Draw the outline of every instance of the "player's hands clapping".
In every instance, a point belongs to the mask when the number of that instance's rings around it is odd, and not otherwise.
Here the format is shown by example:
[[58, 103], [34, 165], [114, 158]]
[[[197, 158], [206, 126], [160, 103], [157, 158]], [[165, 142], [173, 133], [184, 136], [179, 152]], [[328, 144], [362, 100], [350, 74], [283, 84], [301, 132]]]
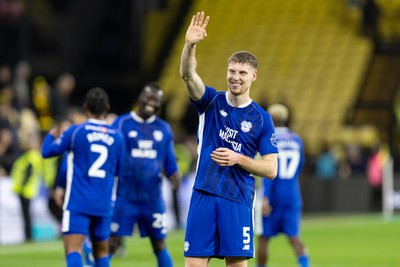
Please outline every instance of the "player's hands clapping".
[[211, 154], [211, 159], [219, 165], [222, 166], [232, 166], [238, 163], [240, 154], [237, 153], [227, 148], [220, 147], [220, 148], [215, 149]]
[[193, 45], [194, 45], [205, 39], [206, 35], [207, 37], [206, 28], [207, 27], [209, 20], [209, 16], [205, 16], [204, 12], [197, 12], [197, 14], [193, 16], [189, 27], [187, 30], [186, 35], [186, 43]]

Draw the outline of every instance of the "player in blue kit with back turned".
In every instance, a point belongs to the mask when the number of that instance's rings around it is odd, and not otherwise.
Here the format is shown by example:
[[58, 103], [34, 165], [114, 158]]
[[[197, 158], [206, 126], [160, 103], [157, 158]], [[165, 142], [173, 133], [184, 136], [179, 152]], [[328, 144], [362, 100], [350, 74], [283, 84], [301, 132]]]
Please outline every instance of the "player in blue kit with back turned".
[[118, 186], [116, 203], [111, 227], [112, 233], [110, 240], [110, 246], [111, 254], [115, 253], [121, 242], [121, 236], [129, 236], [133, 234], [134, 226], [137, 222], [142, 237], [149, 237], [159, 267], [170, 267], [174, 265], [166, 245], [165, 240], [167, 233], [166, 207], [161, 190], [161, 183], [164, 175], [171, 180], [173, 189], [178, 187], [180, 176], [174, 150], [174, 140], [170, 125], [155, 114], [160, 110], [163, 92], [159, 84], [152, 82], [144, 86], [139, 97], [137, 110], [120, 116], [114, 121], [113, 126], [120, 130], [125, 137], [126, 145], [126, 156], [124, 164], [124, 173]]
[[[255, 197], [255, 175], [272, 179], [277, 175], [277, 150], [273, 123], [270, 115], [250, 98], [250, 88], [252, 83], [257, 77], [257, 60], [251, 53], [244, 51], [236, 52], [228, 59], [227, 80], [228, 90], [224, 92], [217, 92], [214, 88], [206, 86], [196, 71], [196, 58], [195, 53], [197, 44], [206, 38], [206, 30], [209, 20], [202, 12], [198, 12], [192, 19], [186, 33], [185, 44], [181, 55], [180, 75], [184, 82], [189, 95], [199, 114], [198, 143], [198, 158], [195, 181], [189, 211], [184, 245], [185, 267], [206, 267], [211, 257], [225, 258], [226, 266], [237, 267], [247, 266], [247, 259], [254, 257], [254, 248], [253, 209]], [[255, 158], [257, 152], [261, 154], [261, 158]]]
[[273, 104], [267, 109], [271, 115], [275, 124], [277, 144], [279, 150], [278, 165], [278, 176], [272, 181], [263, 178], [263, 191], [264, 189], [262, 208], [262, 224], [263, 228], [262, 233], [259, 237], [259, 241], [257, 255], [257, 267], [265, 267], [268, 260], [269, 252], [269, 240], [281, 233], [286, 235], [296, 255], [298, 263], [300, 267], [309, 267], [309, 259], [305, 247], [299, 238], [302, 204], [302, 200], [299, 182], [299, 179], [304, 162], [304, 149], [302, 139], [287, 127], [287, 123], [289, 116], [289, 112], [286, 106], [279, 104]]
[[67, 151], [67, 181], [63, 207], [62, 230], [64, 237], [65, 254], [68, 267], [83, 266], [82, 259], [82, 249], [85, 238], [89, 235], [92, 239], [95, 267], [110, 267], [108, 242], [110, 234], [110, 225], [112, 213], [114, 185], [115, 177], [121, 173], [122, 161], [124, 156], [125, 146], [124, 139], [119, 131], [110, 127], [104, 119], [106, 114], [110, 108], [108, 94], [102, 88], [93, 88], [86, 94], [84, 106], [88, 120], [81, 124], [74, 124], [61, 134], [58, 129], [52, 129], [45, 138], [42, 145], [42, 154], [44, 158], [62, 155]]

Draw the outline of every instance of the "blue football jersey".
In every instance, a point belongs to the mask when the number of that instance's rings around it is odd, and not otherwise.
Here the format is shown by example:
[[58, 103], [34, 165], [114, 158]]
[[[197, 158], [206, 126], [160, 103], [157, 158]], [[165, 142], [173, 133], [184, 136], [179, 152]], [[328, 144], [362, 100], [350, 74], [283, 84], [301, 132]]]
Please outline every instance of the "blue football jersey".
[[174, 141], [172, 131], [169, 124], [165, 121], [154, 115], [145, 121], [134, 112], [131, 112], [120, 116], [114, 121], [113, 126], [120, 130], [125, 137], [126, 147], [126, 155], [124, 163], [124, 173], [120, 178], [117, 192], [118, 196], [124, 197], [132, 201], [146, 201], [162, 198], [161, 187], [161, 183], [164, 173], [169, 177], [178, 170], [174, 149]]
[[112, 204], [114, 181], [115, 176], [121, 175], [121, 165], [125, 150], [123, 137], [119, 131], [112, 128], [104, 121], [89, 119], [86, 123], [73, 125], [58, 138], [54, 139], [54, 135], [48, 134], [45, 138], [42, 145], [42, 154], [44, 158], [60, 155], [68, 151], [67, 160], [67, 174], [66, 191], [63, 209], [90, 215], [101, 216], [112, 216]]
[[218, 165], [211, 159], [210, 155], [215, 148], [223, 147], [228, 148], [238, 153], [254, 158], [257, 152], [263, 155], [278, 152], [275, 142], [274, 126], [270, 115], [261, 107], [251, 100], [247, 103], [239, 107], [234, 107], [229, 101], [225, 92], [217, 92], [214, 88], [206, 87], [205, 93], [199, 101], [193, 102], [197, 109], [199, 114], [198, 143], [198, 159], [194, 189], [200, 190], [232, 200], [249, 206], [253, 205], [255, 186], [255, 179], [250, 173], [238, 166], [223, 167]]
[[303, 143], [300, 137], [296, 133], [285, 127], [277, 127], [275, 130], [278, 149], [279, 150], [278, 159], [278, 176], [273, 180], [263, 179], [264, 191], [264, 195], [268, 197], [271, 206], [282, 205], [288, 205], [294, 207], [298, 207], [302, 205], [302, 201], [299, 183], [299, 179], [304, 162], [304, 154]]

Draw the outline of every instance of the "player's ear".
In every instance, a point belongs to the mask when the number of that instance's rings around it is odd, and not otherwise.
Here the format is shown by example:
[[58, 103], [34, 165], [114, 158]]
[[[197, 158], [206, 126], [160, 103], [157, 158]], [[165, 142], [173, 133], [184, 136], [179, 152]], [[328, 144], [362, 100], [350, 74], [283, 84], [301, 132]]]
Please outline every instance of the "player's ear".
[[110, 104], [106, 104], [105, 109], [105, 110], [107, 114], [110, 110]]
[[255, 81], [257, 79], [258, 73], [256, 69], [253, 74], [253, 80], [251, 81]]

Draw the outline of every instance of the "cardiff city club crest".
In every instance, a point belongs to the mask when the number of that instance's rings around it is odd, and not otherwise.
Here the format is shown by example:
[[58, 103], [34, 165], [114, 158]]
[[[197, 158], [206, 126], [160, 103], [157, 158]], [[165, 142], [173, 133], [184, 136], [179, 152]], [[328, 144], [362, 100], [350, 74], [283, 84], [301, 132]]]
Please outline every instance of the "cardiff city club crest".
[[131, 138], [136, 138], [138, 136], [138, 132], [136, 131], [129, 131], [128, 136]]
[[241, 126], [241, 130], [244, 132], [249, 132], [252, 127], [252, 123], [247, 121], [242, 121]]
[[156, 130], [153, 132], [153, 136], [155, 140], [159, 142], [163, 139], [163, 135], [162, 131]]

